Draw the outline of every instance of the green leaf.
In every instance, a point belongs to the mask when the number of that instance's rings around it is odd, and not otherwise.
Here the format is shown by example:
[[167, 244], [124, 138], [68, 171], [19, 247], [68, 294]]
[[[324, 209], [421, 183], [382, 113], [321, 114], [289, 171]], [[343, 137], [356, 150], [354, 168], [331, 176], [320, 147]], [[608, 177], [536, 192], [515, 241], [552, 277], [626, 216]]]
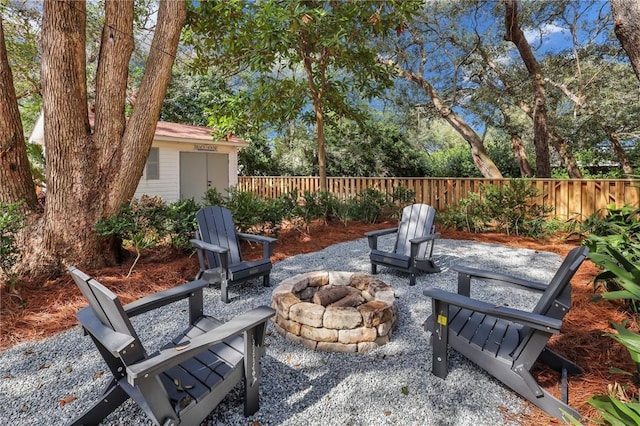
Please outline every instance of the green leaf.
[[409, 394], [409, 391], [407, 386], [403, 386], [401, 389], [402, 394], [406, 396]]

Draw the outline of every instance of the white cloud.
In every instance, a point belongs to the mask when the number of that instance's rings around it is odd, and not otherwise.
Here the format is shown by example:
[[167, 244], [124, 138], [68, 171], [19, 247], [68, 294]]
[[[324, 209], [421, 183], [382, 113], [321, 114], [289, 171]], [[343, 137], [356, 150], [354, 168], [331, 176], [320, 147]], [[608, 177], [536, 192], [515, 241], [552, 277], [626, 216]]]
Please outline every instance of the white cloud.
[[538, 43], [542, 40], [543, 41], [554, 35], [561, 35], [568, 32], [567, 29], [554, 24], [544, 24], [541, 28], [529, 29], [524, 31], [525, 37], [530, 44]]

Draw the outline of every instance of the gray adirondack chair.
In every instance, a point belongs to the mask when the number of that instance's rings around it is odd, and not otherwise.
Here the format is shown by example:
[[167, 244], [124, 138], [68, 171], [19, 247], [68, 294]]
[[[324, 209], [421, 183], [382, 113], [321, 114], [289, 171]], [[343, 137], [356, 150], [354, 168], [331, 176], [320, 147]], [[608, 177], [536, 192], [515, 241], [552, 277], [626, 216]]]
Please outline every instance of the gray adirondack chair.
[[[195, 425], [200, 423], [239, 382], [244, 382], [244, 415], [248, 416], [256, 412], [260, 406], [258, 389], [261, 379], [260, 359], [264, 352], [263, 343], [268, 319], [275, 314], [273, 309], [265, 306], [256, 308], [224, 323], [203, 314], [203, 288], [209, 284], [202, 280], [190, 282], [140, 299], [124, 306], [109, 289], [74, 267], [68, 270], [90, 305], [79, 311], [77, 316], [86, 333], [91, 337], [113, 376], [100, 398], [71, 424], [76, 425], [97, 424], [129, 398], [133, 399], [156, 425]], [[189, 327], [172, 339], [158, 352], [147, 354], [129, 318], [185, 298], [189, 301]]]
[[[568, 405], [568, 376], [582, 373], [582, 368], [546, 347], [551, 335], [560, 333], [563, 319], [571, 307], [571, 288], [570, 281], [588, 253], [588, 247], [576, 247], [568, 254], [550, 282], [546, 284], [464, 266], [452, 266], [458, 273], [458, 295], [434, 288], [425, 289], [424, 294], [433, 300], [433, 313], [425, 323], [425, 330], [432, 332], [433, 356], [432, 373], [444, 379], [448, 374], [447, 359], [447, 347], [450, 346], [519, 394], [552, 416], [563, 420], [563, 412], [576, 419], [580, 419], [580, 414]], [[528, 312], [488, 303], [469, 298], [471, 279], [515, 287], [541, 293], [541, 297], [532, 312]], [[540, 386], [529, 371], [537, 360], [561, 373], [561, 399], [557, 398]]]
[[[228, 304], [228, 285], [263, 276], [263, 286], [270, 286], [270, 272], [272, 268], [270, 257], [277, 239], [269, 237], [236, 232], [232, 217], [229, 210], [220, 206], [208, 206], [199, 210], [196, 215], [198, 226], [195, 239], [189, 240], [197, 250], [200, 269], [195, 279], [205, 279], [211, 284], [220, 284], [221, 290], [221, 300]], [[252, 241], [263, 244], [263, 257], [257, 260], [249, 261], [243, 259], [240, 247], [240, 240]]]
[[[435, 216], [436, 212], [434, 208], [425, 204], [415, 204], [404, 207], [399, 227], [366, 232], [370, 249], [371, 273], [376, 274], [378, 265], [384, 266], [410, 273], [410, 280], [409, 285], [415, 285], [417, 272], [433, 273], [440, 272], [440, 268], [433, 262], [432, 257], [435, 240], [441, 235], [435, 231]], [[389, 252], [378, 249], [378, 237], [396, 233], [396, 239], [393, 251]]]

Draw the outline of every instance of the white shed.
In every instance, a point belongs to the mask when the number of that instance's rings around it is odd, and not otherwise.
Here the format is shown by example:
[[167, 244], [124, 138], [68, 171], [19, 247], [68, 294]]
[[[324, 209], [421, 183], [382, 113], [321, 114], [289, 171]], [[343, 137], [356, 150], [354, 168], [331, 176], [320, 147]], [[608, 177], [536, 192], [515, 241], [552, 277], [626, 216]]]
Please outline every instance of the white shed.
[[[237, 184], [238, 150], [249, 145], [245, 140], [232, 136], [224, 140], [213, 141], [211, 128], [158, 121], [152, 147], [142, 176], [135, 193], [138, 198], [144, 194], [151, 196], [160, 196], [167, 202], [173, 202], [183, 199], [193, 198], [197, 202], [201, 202], [204, 194], [208, 188], [213, 187], [223, 193], [226, 188]], [[42, 144], [44, 137], [42, 119], [41, 115], [29, 139], [30, 142]]]

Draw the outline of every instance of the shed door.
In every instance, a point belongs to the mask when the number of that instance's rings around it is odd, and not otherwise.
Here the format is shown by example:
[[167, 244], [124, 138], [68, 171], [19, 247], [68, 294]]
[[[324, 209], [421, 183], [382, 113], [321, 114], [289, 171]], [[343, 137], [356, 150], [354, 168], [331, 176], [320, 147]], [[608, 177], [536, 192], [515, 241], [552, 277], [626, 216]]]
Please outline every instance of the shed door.
[[226, 193], [225, 189], [229, 186], [229, 162], [227, 154], [188, 152], [180, 152], [180, 199], [187, 199], [192, 198], [197, 202], [201, 202], [206, 190], [210, 187], [214, 187], [220, 192], [224, 194]]

